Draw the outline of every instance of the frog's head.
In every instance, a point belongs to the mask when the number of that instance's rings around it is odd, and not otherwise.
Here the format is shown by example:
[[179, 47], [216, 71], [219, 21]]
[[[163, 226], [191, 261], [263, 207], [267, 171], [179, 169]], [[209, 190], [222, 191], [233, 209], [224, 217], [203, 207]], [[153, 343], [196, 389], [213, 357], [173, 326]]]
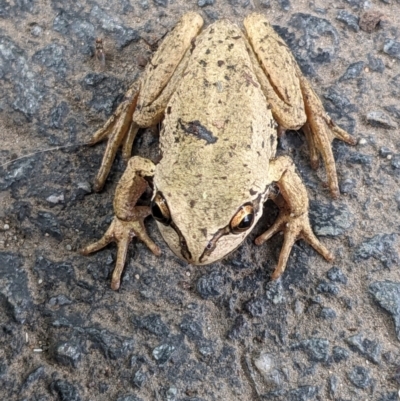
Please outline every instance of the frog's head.
[[174, 209], [167, 194], [157, 191], [153, 197], [151, 205], [152, 214], [156, 221], [163, 237], [173, 252], [191, 264], [198, 265], [210, 264], [224, 257], [236, 249], [243, 241], [250, 232], [262, 214], [262, 204], [265, 196], [259, 196], [255, 199], [248, 200], [236, 207], [221, 211], [209, 210], [209, 213], [204, 213], [205, 207], [200, 205], [193, 204], [184, 209], [181, 202], [179, 208]]

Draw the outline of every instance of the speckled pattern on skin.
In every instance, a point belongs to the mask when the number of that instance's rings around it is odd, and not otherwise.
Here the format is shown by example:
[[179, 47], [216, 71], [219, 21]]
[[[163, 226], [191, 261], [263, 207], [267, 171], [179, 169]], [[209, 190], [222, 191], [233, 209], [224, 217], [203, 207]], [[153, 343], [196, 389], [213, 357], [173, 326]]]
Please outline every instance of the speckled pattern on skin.
[[[130, 160], [117, 188], [114, 201], [115, 218], [102, 238], [82, 249], [82, 254], [87, 255], [103, 248], [111, 242], [116, 242], [118, 249], [116, 267], [112, 275], [111, 288], [119, 289], [129, 243], [135, 236], [145, 242], [154, 254], [160, 255], [160, 250], [147, 234], [142, 220], [150, 214], [149, 208], [135, 205], [146, 188], [145, 178], [152, 179], [153, 193], [151, 209], [163, 238], [177, 256], [194, 265], [210, 264], [228, 255], [241, 244], [261, 217], [264, 203], [270, 196], [281, 211], [273, 225], [254, 241], [259, 246], [278, 232], [283, 232], [284, 241], [277, 266], [270, 278], [277, 279], [283, 274], [293, 245], [298, 239], [304, 239], [328, 261], [333, 261], [333, 255], [314, 235], [309, 222], [307, 192], [289, 157], [276, 156], [278, 132], [303, 128], [310, 148], [311, 164], [316, 169], [321, 154], [326, 166], [329, 190], [334, 198], [338, 197], [339, 190], [331, 143], [335, 137], [353, 145], [357, 140], [336, 125], [326, 113], [319, 99], [303, 76], [290, 51], [263, 14], [253, 13], [244, 19], [245, 33], [227, 19], [218, 20], [202, 31], [203, 20], [198, 13], [191, 12], [183, 15], [174, 28], [162, 42], [139, 80], [134, 82], [117, 110], [91, 140], [91, 145], [107, 138], [107, 147], [95, 183], [95, 189], [101, 189], [112, 165], [118, 147], [122, 145], [124, 158], [128, 158], [139, 127], [145, 128], [159, 123], [163, 117], [160, 139], [161, 159], [157, 165], [149, 167], [150, 161], [135, 156]], [[269, 193], [274, 183], [279, 190], [280, 196]]]
[[[68, 3], [56, 1], [6, 2], [1, 6], [0, 59], [0, 269], [0, 390], [2, 398], [13, 401], [94, 400], [98, 401], [289, 400], [396, 400], [399, 387], [399, 286], [400, 148], [398, 130], [400, 119], [400, 40], [398, 36], [400, 5], [394, 1], [272, 1], [260, 0], [216, 1], [148, 0], [109, 2], [98, 0]], [[163, 252], [158, 259], [139, 241], [130, 247], [120, 292], [110, 290], [109, 281], [117, 255], [113, 246], [87, 259], [76, 251], [105, 231], [112, 219], [112, 203], [116, 184], [126, 167], [118, 155], [102, 193], [96, 195], [91, 188], [104, 152], [104, 146], [82, 146], [114, 111], [132, 82], [142, 73], [143, 59], [150, 59], [158, 43], [186, 11], [200, 12], [207, 26], [217, 19], [226, 18], [239, 25], [250, 12], [263, 12], [291, 50], [302, 71], [337, 124], [361, 140], [355, 148], [333, 141], [341, 197], [334, 201], [323, 186], [324, 170], [310, 170], [310, 155], [303, 134], [292, 130], [279, 139], [278, 155], [289, 155], [294, 161], [309, 193], [311, 225], [337, 259], [332, 266], [301, 241], [294, 248], [283, 279], [272, 283], [269, 278], [278, 260], [281, 238], [272, 238], [267, 246], [254, 247], [253, 240], [273, 223], [278, 212], [273, 203], [266, 203], [267, 220], [259, 222], [241, 247], [222, 261], [208, 266], [190, 267], [171, 254], [152, 221], [145, 221], [149, 234]], [[157, 162], [159, 158], [158, 129], [146, 129], [137, 136], [133, 153]], [[355, 28], [362, 13], [376, 10], [384, 14], [373, 32]], [[103, 38], [105, 66], [94, 56], [97, 37]], [[140, 205], [148, 206], [147, 192]], [[63, 146], [69, 146], [41, 153], [35, 152]]]

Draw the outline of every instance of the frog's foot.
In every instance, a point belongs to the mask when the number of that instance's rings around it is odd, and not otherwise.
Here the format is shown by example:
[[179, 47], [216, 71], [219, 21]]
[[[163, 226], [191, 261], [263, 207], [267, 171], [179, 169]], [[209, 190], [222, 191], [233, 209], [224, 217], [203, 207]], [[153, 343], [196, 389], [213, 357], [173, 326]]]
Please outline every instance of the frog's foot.
[[327, 115], [320, 100], [311, 87], [307, 80], [301, 74], [299, 68], [298, 73], [306, 111], [307, 121], [303, 128], [309, 146], [310, 152], [311, 165], [315, 170], [319, 165], [319, 156], [321, 155], [326, 167], [327, 183], [333, 198], [339, 197], [339, 190], [335, 162], [331, 146], [333, 139], [337, 138], [349, 144], [353, 145], [357, 144], [357, 140], [335, 124], [331, 118]]
[[83, 248], [80, 252], [85, 255], [95, 252], [103, 248], [112, 242], [116, 242], [118, 248], [116, 265], [112, 274], [111, 287], [114, 290], [119, 290], [121, 278], [125, 263], [129, 244], [134, 237], [137, 237], [144, 242], [153, 253], [157, 256], [161, 255], [161, 250], [151, 239], [148, 235], [144, 226], [144, 218], [150, 214], [150, 208], [145, 206], [141, 206], [139, 207], [135, 207], [135, 218], [130, 221], [125, 221], [121, 220], [117, 217], [114, 218], [109, 228], [101, 239]]
[[284, 240], [277, 267], [272, 275], [272, 279], [276, 279], [281, 276], [285, 269], [289, 255], [294, 244], [298, 239], [303, 239], [307, 242], [328, 261], [333, 261], [333, 255], [328, 250], [315, 236], [310, 225], [308, 213], [309, 204], [306, 189], [300, 178], [295, 171], [293, 162], [288, 156], [283, 156], [271, 161], [270, 166], [269, 175], [272, 182], [276, 182], [281, 194], [277, 196], [273, 195], [272, 198], [281, 211], [275, 223], [267, 231], [256, 238], [255, 243], [260, 245], [277, 233], [282, 231], [284, 235]]
[[100, 191], [103, 187], [112, 165], [118, 148], [122, 145], [122, 152], [124, 160], [127, 161], [131, 155], [132, 145], [139, 128], [137, 124], [132, 121], [132, 116], [136, 106], [139, 92], [139, 83], [135, 82], [126, 93], [124, 101], [120, 104], [114, 114], [108, 120], [105, 125], [94, 134], [89, 143], [91, 145], [98, 143], [108, 137], [108, 142], [99, 171], [95, 180], [94, 189], [96, 192]]
[[136, 206], [137, 201], [147, 188], [148, 184], [144, 177], [152, 177], [154, 174], [155, 166], [150, 160], [135, 156], [130, 159], [126, 169], [117, 186], [113, 203], [115, 215], [114, 219], [104, 236], [98, 241], [82, 249], [80, 253], [87, 255], [103, 248], [111, 242], [116, 242], [118, 247], [117, 259], [116, 266], [112, 275], [112, 280], [111, 285], [112, 289], [117, 290], [120, 285], [120, 280], [125, 263], [129, 243], [135, 236], [144, 242], [155, 255], [159, 256], [161, 252], [158, 246], [151, 240], [146, 231], [144, 224], [144, 219], [151, 214], [151, 209], [147, 206]]
[[300, 239], [303, 239], [307, 242], [328, 261], [333, 261], [333, 256], [329, 250], [317, 239], [313, 232], [309, 222], [308, 212], [304, 212], [301, 216], [296, 216], [288, 210], [287, 206], [280, 207], [280, 213], [276, 221], [268, 230], [255, 239], [255, 244], [260, 245], [269, 239], [278, 232], [283, 232], [284, 240], [280, 254], [278, 264], [273, 273], [271, 278], [274, 280], [280, 277], [284, 271], [292, 248], [295, 242]]

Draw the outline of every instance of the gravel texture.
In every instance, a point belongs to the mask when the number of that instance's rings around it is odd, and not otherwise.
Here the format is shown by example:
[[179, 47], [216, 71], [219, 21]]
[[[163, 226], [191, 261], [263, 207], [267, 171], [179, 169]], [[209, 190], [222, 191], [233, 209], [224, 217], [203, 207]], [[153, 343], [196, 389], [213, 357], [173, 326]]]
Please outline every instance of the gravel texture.
[[[360, 400], [397, 401], [400, 386], [400, 138], [398, 131], [400, 120], [400, 5], [399, 1], [323, 0], [137, 0], [64, 2], [59, 0], [6, 1], [0, 1], [0, 316], [0, 399], [12, 401], [101, 401], [328, 400], [345, 401]], [[113, 245], [89, 257], [79, 256], [78, 249], [100, 237], [111, 222], [113, 192], [125, 166], [118, 154], [104, 191], [97, 195], [90, 189], [104, 152], [104, 145], [89, 147], [84, 145], [120, 102], [131, 82], [140, 75], [159, 41], [175, 24], [181, 14], [190, 10], [201, 12], [207, 24], [224, 17], [241, 24], [243, 17], [254, 10], [267, 14], [272, 24], [289, 45], [301, 67], [335, 121], [360, 139], [357, 146], [333, 143], [342, 197], [333, 201], [324, 185], [324, 170], [312, 171], [303, 133], [289, 132], [280, 140], [279, 152], [292, 156], [309, 192], [311, 221], [316, 232], [336, 256], [333, 265], [326, 262], [302, 241], [295, 244], [284, 276], [277, 282], [269, 281], [283, 241], [279, 235], [260, 247], [255, 247], [252, 240], [274, 222], [278, 211], [271, 201], [265, 205], [265, 216], [239, 250], [220, 262], [199, 268], [184, 264], [168, 249], [150, 218], [147, 223], [150, 235], [163, 250], [158, 259], [141, 243], [131, 245], [120, 291], [110, 290], [110, 276], [117, 254]], [[157, 128], [144, 130], [136, 140], [134, 153], [153, 158], [157, 155], [158, 133]], [[95, 39], [103, 38], [105, 63], [95, 57]]]

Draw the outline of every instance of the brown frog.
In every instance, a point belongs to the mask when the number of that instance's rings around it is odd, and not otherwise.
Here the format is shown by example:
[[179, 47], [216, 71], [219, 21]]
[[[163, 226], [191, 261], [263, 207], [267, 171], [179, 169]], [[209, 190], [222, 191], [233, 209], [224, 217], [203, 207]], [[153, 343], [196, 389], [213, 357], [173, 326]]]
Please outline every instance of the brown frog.
[[[304, 239], [330, 262], [334, 257], [315, 236], [309, 224], [307, 191], [288, 156], [276, 156], [278, 130], [303, 128], [309, 145], [312, 166], [317, 168], [320, 154], [325, 162], [329, 189], [335, 199], [339, 194], [337, 176], [331, 145], [334, 137], [355, 145], [355, 139], [336, 125], [326, 113], [319, 99], [301, 72], [286, 44], [275, 32], [264, 15], [251, 13], [244, 21], [245, 33], [228, 20], [217, 21], [201, 31], [203, 21], [200, 15], [192, 12], [184, 15], [162, 43], [139, 80], [133, 83], [124, 100], [115, 113], [93, 137], [91, 144], [109, 138], [102, 164], [95, 183], [95, 190], [100, 190], [104, 184], [119, 146], [129, 163], [117, 187], [114, 202], [115, 218], [102, 239], [84, 248], [81, 253], [89, 254], [102, 248], [112, 241], [118, 242], [117, 262], [112, 277], [111, 287], [118, 290], [129, 243], [136, 235], [158, 256], [161, 250], [147, 235], [143, 220], [152, 213], [165, 240], [174, 253], [191, 264], [199, 265], [211, 263], [222, 258], [237, 248], [251, 231], [261, 216], [264, 202], [272, 197], [279, 207], [280, 213], [274, 225], [254, 240], [258, 246], [278, 232], [283, 231], [284, 240], [278, 264], [271, 278], [276, 279], [283, 273], [292, 247], [297, 239]], [[129, 159], [133, 142], [139, 128], [152, 126], [162, 121], [160, 136], [161, 160], [156, 166], [152, 161], [136, 156]], [[135, 206], [148, 184], [146, 179], [152, 179], [154, 188], [151, 206]], [[274, 183], [280, 192], [269, 190]]]

